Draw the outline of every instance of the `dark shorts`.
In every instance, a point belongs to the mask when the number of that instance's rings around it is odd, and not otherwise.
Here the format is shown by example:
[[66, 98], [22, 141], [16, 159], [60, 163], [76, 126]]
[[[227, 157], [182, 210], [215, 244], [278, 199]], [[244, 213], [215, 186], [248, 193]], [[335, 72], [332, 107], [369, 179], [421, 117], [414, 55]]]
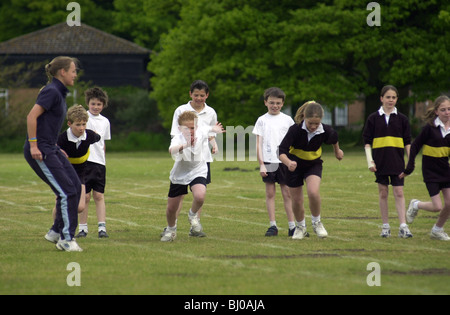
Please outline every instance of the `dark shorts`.
[[264, 162], [265, 165], [267, 170], [267, 177], [262, 177], [263, 182], [268, 183], [277, 183], [281, 185], [286, 185], [287, 183], [287, 176], [288, 176], [287, 172], [289, 172], [287, 166], [286, 166], [282, 163], [268, 163]]
[[429, 193], [430, 197], [432, 197], [439, 194], [441, 190], [446, 188], [450, 188], [450, 182], [440, 183], [425, 182], [426, 186]]
[[382, 185], [389, 186], [387, 185], [398, 186], [404, 186], [404, 178], [402, 179], [399, 178], [398, 175], [376, 175], [376, 179], [375, 182]]
[[207, 179], [203, 177], [196, 177], [192, 182], [187, 185], [177, 184], [170, 183], [170, 188], [169, 190], [168, 197], [173, 198], [177, 197], [181, 195], [185, 195], [188, 194], [188, 185], [192, 191], [192, 186], [193, 186], [197, 184], [201, 184], [205, 186], [207, 186]]
[[294, 188], [299, 187], [304, 185], [304, 181], [307, 177], [311, 175], [315, 175], [321, 178], [322, 176], [322, 170], [323, 168], [322, 163], [318, 163], [306, 168], [297, 167], [297, 168], [294, 172], [290, 172], [289, 169], [287, 175], [288, 173], [287, 179], [288, 177], [287, 185]]
[[100, 164], [91, 162], [87, 162], [85, 167], [84, 174], [84, 179], [86, 190], [86, 194], [93, 190], [100, 193], [105, 193], [106, 175], [106, 167]]

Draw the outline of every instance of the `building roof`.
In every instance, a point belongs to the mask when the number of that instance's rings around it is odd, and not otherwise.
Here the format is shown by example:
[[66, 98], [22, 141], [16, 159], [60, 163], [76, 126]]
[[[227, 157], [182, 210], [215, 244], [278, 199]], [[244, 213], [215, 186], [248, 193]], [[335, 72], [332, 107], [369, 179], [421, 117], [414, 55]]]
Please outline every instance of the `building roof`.
[[15, 54], [26, 55], [47, 54], [56, 55], [81, 55], [104, 54], [149, 54], [150, 50], [142, 47], [132, 42], [116, 36], [107, 33], [83, 23], [79, 26], [68, 26], [66, 21], [31, 33], [14, 38], [4, 42], [0, 43], [0, 54]]

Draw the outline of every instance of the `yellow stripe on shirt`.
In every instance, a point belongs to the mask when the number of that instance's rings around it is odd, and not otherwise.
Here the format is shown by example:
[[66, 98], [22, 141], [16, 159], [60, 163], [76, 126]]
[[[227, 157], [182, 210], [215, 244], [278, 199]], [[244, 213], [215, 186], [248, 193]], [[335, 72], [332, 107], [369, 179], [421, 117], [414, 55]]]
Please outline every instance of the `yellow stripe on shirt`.
[[448, 157], [450, 156], [450, 147], [434, 147], [426, 145], [424, 145], [423, 150], [423, 155], [424, 155], [437, 158]]
[[404, 138], [387, 136], [388, 137], [384, 137], [374, 138], [372, 148], [374, 149], [388, 147], [404, 148], [404, 143], [403, 139]]
[[69, 157], [69, 160], [71, 164], [81, 164], [87, 161], [88, 158], [90, 153], [89, 148], [87, 152], [84, 156], [82, 156], [77, 158]]
[[317, 151], [306, 151], [299, 149], [293, 149], [295, 148], [291, 146], [289, 152], [289, 153], [294, 155], [301, 159], [306, 160], [314, 160], [320, 158], [322, 154], [322, 150], [321, 146]]

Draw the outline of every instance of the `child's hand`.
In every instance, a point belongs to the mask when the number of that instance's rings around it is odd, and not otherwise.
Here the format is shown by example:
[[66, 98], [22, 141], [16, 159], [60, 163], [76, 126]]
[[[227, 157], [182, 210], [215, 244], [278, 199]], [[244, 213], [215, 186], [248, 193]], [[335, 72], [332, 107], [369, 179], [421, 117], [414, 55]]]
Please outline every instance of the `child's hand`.
[[375, 162], [372, 161], [372, 166], [368, 169], [372, 172], [376, 172], [377, 170], [375, 163]]
[[220, 133], [218, 134], [224, 133], [227, 131], [225, 130], [220, 122], [217, 122], [215, 126], [212, 127], [211, 131], [215, 133]]
[[335, 152], [335, 154], [336, 158], [340, 161], [342, 160], [344, 156], [344, 152], [340, 149], [339, 150]]
[[409, 176], [403, 172], [399, 175], [400, 180], [401, 179], [402, 179], [406, 177], [407, 176]]
[[267, 171], [267, 169], [263, 163], [261, 166], [260, 164], [260, 174], [263, 178], [268, 176]]
[[294, 172], [297, 167], [297, 162], [295, 161], [290, 160], [287, 166], [289, 171]]

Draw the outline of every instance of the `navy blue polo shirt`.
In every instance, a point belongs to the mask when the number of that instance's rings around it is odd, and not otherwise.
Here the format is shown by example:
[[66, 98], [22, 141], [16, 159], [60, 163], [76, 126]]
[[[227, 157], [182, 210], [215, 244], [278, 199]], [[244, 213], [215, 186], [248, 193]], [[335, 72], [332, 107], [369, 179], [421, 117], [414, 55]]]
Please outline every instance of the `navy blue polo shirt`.
[[37, 118], [37, 132], [36, 136], [38, 140], [38, 148], [43, 154], [47, 154], [56, 150], [57, 150], [57, 139], [65, 119], [67, 108], [65, 98], [69, 90], [66, 87], [62, 82], [55, 78], [53, 78], [52, 82], [43, 88], [40, 92], [35, 103], [45, 108], [45, 112]]

